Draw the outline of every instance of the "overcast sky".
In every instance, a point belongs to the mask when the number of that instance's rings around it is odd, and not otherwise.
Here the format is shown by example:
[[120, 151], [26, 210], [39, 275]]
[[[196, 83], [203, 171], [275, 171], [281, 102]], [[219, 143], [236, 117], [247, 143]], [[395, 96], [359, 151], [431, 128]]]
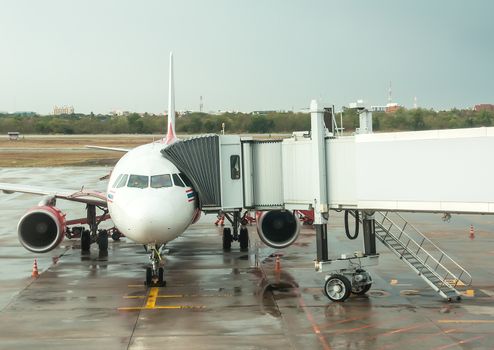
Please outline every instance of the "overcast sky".
[[177, 109], [199, 110], [199, 96], [204, 96], [205, 111], [230, 109], [245, 111], [273, 109], [299, 109], [308, 107], [311, 98], [317, 98], [342, 106], [361, 98], [371, 105], [387, 103], [388, 83], [392, 81], [393, 101], [411, 107], [416, 95], [419, 106], [438, 109], [470, 107], [477, 103], [494, 103], [494, 0], [411, 0], [407, 1], [387, 0], [336, 1], [324, 0], [226, 0], [135, 1], [114, 0], [0, 0], [0, 111], [32, 111], [50, 113], [54, 105], [73, 105], [77, 112], [104, 113], [115, 109], [136, 111], [163, 112], [167, 105], [168, 53], [174, 51]]

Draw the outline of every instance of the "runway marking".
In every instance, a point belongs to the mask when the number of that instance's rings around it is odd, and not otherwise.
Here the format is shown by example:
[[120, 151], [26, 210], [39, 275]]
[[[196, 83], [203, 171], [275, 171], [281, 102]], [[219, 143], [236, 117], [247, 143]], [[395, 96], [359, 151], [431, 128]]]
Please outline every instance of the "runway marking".
[[[181, 294], [177, 294], [173, 295], [173, 294], [168, 295], [164, 294], [166, 295], [157, 295], [156, 298], [184, 298], [191, 297], [189, 298], [198, 297], [233, 297], [233, 294], [212, 295], [203, 295], [195, 294], [191, 295]], [[126, 295], [122, 297], [125, 299], [143, 299], [147, 297], [144, 295], [139, 295], [133, 296], [135, 295]]]
[[490, 297], [494, 297], [494, 291], [487, 290], [483, 289], [480, 289], [481, 292], [489, 296]]
[[145, 308], [154, 308], [156, 303], [156, 301], [158, 294], [159, 291], [157, 287], [154, 287], [150, 289], [150, 290], [146, 304]]
[[167, 295], [166, 294], [164, 295], [159, 295], [158, 298], [177, 298], [196, 297], [233, 297], [233, 294], [227, 294], [209, 295], [193, 294], [189, 295], [185, 294]]
[[456, 329], [450, 329], [443, 332], [439, 332], [431, 334], [428, 334], [424, 336], [418, 336], [420, 337], [415, 336], [413, 339], [407, 340], [402, 340], [397, 344], [389, 344], [385, 345], [379, 349], [388, 349], [396, 347], [402, 347], [404, 343], [412, 343], [412, 344], [429, 338], [446, 334], [451, 333], [457, 331]]
[[117, 309], [120, 311], [134, 311], [164, 309], [202, 309], [206, 307], [203, 305], [199, 305], [195, 306], [193, 305], [166, 305], [164, 306], [156, 305], [156, 302], [159, 297], [167, 298], [168, 297], [183, 297], [183, 295], [165, 295], [159, 296], [159, 287], [152, 287], [149, 292], [147, 296], [124, 296], [124, 298], [131, 299], [146, 299], [145, 305], [140, 307], [121, 307]]
[[474, 297], [475, 295], [475, 291], [471, 289], [469, 289], [462, 293], [462, 295], [469, 297]]
[[459, 345], [460, 345], [479, 339], [486, 337], [484, 336], [477, 336], [475, 337], [474, 337], [459, 341], [451, 344], [433, 348], [435, 350], [439, 350], [446, 349], [452, 347], [456, 347]]
[[323, 334], [321, 334], [321, 331], [319, 327], [315, 321], [314, 317], [306, 305], [302, 295], [298, 292], [298, 301], [305, 314], [308, 321], [310, 322], [313, 329], [314, 333], [318, 338], [320, 343], [322, 346], [324, 350], [331, 350], [331, 347]]

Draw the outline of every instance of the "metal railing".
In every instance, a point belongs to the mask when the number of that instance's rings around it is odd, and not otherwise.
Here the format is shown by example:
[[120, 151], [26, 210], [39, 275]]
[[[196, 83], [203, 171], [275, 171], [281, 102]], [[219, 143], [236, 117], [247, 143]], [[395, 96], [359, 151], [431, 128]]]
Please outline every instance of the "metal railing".
[[472, 276], [461, 266], [429, 239], [399, 214], [395, 212], [375, 212], [375, 216], [381, 216], [381, 218], [375, 218], [376, 226], [380, 227], [384, 234], [381, 238], [385, 241], [388, 235], [392, 236], [402, 247], [401, 252], [399, 247], [394, 249], [401, 254], [401, 258], [406, 253], [410, 254], [423, 265], [415, 268], [422, 274], [425, 269], [431, 272], [439, 278], [443, 285], [456, 288], [460, 282], [467, 286], [471, 285], [472, 281]]

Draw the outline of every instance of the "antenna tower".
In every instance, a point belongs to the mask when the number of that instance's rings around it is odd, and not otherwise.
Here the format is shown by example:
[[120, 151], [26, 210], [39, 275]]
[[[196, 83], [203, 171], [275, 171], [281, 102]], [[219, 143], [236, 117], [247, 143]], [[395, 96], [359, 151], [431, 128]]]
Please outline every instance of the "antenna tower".
[[200, 99], [199, 110], [202, 114], [203, 110], [203, 97], [201, 94]]
[[389, 84], [388, 95], [388, 103], [392, 103], [392, 83], [390, 80]]

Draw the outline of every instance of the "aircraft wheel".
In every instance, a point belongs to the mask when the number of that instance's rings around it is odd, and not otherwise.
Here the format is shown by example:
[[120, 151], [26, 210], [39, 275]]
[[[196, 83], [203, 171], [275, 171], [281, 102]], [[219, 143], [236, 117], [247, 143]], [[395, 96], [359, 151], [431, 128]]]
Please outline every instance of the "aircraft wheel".
[[246, 251], [248, 250], [249, 242], [249, 237], [247, 228], [243, 227], [241, 228], [240, 229], [239, 237], [240, 249], [242, 251]]
[[115, 230], [114, 230], [111, 236], [111, 238], [115, 241], [119, 241], [121, 236], [119, 231]]
[[352, 285], [352, 290], [350, 291], [354, 294], [359, 295], [363, 295], [371, 289], [372, 284], [368, 284], [366, 285]]
[[98, 242], [99, 250], [102, 251], [107, 251], [108, 249], [108, 235], [107, 230], [100, 230], [98, 233]]
[[224, 228], [223, 231], [223, 250], [226, 251], [230, 251], [233, 238], [231, 233], [231, 229], [229, 228]]
[[88, 252], [90, 251], [91, 239], [89, 230], [82, 230], [81, 235], [80, 241], [81, 247], [81, 251], [84, 252]]
[[152, 282], [152, 269], [151, 267], [147, 267], [146, 270], [146, 278], [145, 285], [147, 286], [151, 286]]
[[164, 268], [162, 267], [161, 266], [158, 270], [158, 282], [160, 287], [162, 287], [166, 286], [166, 281], [164, 279]]
[[342, 275], [335, 274], [330, 276], [325, 282], [324, 291], [327, 297], [331, 300], [337, 302], [342, 302], [348, 298], [351, 292], [352, 287], [349, 279]]

